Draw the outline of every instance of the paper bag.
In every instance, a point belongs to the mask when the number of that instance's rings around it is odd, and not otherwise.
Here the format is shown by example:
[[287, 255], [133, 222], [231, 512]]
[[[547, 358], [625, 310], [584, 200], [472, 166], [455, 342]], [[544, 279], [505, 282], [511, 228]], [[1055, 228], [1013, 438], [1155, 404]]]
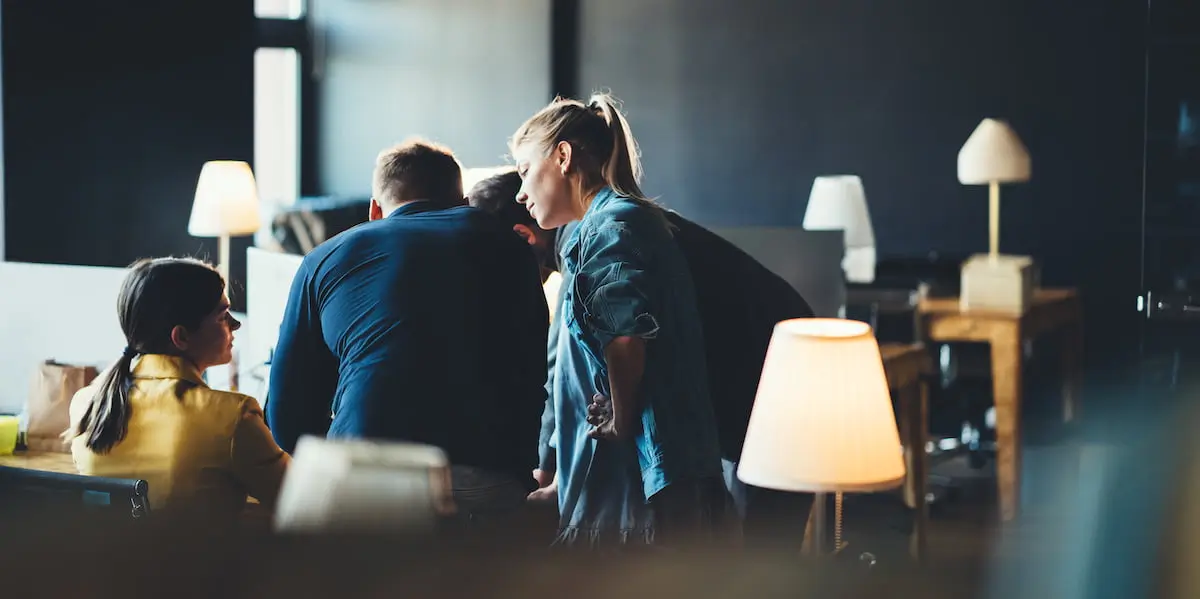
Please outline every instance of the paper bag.
[[29, 450], [37, 451], [70, 452], [69, 444], [63, 441], [63, 434], [70, 426], [69, 411], [71, 400], [75, 393], [89, 384], [98, 376], [96, 367], [63, 364], [49, 360], [38, 365], [32, 381], [31, 390], [25, 409], [27, 421], [26, 443]]

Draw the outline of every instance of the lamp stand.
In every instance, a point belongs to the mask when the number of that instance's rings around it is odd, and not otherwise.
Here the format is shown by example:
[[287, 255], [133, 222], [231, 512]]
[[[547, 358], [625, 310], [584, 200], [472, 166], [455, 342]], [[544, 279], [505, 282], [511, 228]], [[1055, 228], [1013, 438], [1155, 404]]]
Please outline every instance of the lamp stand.
[[989, 184], [989, 254], [990, 258], [993, 262], [997, 261], [999, 254], [998, 249], [1000, 220], [999, 216], [1000, 194], [998, 181], [993, 180]]
[[218, 238], [218, 260], [217, 269], [228, 286], [229, 283], [229, 276], [230, 246], [230, 235], [220, 235]]
[[[812, 533], [808, 550], [809, 555], [816, 556], [826, 555], [826, 546], [828, 534], [827, 494], [822, 492], [814, 493], [814, 500], [810, 516], [810, 524]], [[835, 493], [835, 513], [834, 528], [835, 532], [834, 543], [830, 554], [838, 554], [845, 546], [842, 537], [842, 517], [843, 495], [840, 491]]]
[[[230, 249], [230, 236], [226, 234], [218, 236], [218, 260], [217, 269], [221, 276], [224, 280], [228, 290], [230, 283], [229, 275], [231, 250]], [[239, 391], [237, 347], [233, 348], [233, 357], [228, 367], [229, 371], [228, 386], [230, 391], [235, 392]]]
[[989, 253], [973, 255], [962, 265], [960, 291], [960, 309], [964, 311], [976, 310], [1021, 315], [1031, 304], [1037, 277], [1032, 258], [1025, 256], [1001, 255], [999, 251], [1000, 218], [999, 214], [1000, 200], [999, 180], [989, 181]]
[[817, 556], [823, 555], [825, 551], [827, 518], [827, 502], [826, 493], [820, 492], [814, 493], [814, 499], [811, 512], [812, 535], [809, 550], [810, 555]]

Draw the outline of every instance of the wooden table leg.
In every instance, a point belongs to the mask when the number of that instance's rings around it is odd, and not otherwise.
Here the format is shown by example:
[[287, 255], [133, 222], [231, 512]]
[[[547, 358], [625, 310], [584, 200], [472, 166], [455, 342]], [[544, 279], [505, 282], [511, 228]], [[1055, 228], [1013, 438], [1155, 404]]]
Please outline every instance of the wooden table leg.
[[897, 391], [901, 410], [901, 431], [907, 474], [904, 488], [905, 502], [912, 511], [914, 519], [914, 526], [910, 541], [910, 555], [919, 562], [925, 559], [927, 542], [928, 516], [927, 497], [928, 455], [926, 451], [926, 445], [928, 438], [928, 396], [927, 387], [923, 381]]
[[916, 504], [917, 484], [913, 464], [915, 454], [912, 442], [913, 432], [916, 422], [916, 413], [919, 407], [911, 386], [896, 389], [898, 431], [903, 449], [903, 456], [906, 468], [906, 476], [903, 488], [903, 496], [906, 507], [914, 508]]
[[993, 397], [996, 413], [997, 455], [997, 475], [999, 491], [1000, 516], [1003, 521], [1013, 520], [1018, 514], [1021, 490], [1021, 439], [1022, 361], [1022, 344], [1019, 324], [1015, 322], [998, 327], [991, 341], [993, 392]]
[[1063, 421], [1069, 423], [1080, 417], [1080, 397], [1082, 378], [1081, 355], [1083, 350], [1082, 325], [1079, 321], [1075, 321], [1065, 326], [1062, 337], [1062, 347], [1061, 351], [1063, 360], [1062, 370]]

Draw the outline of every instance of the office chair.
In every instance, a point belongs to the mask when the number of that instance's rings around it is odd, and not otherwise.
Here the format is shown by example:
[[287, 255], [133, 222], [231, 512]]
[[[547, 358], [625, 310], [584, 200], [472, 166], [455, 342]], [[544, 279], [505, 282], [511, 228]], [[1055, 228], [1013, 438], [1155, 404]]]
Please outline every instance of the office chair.
[[85, 513], [91, 515], [137, 520], [148, 516], [150, 511], [148, 497], [148, 483], [144, 480], [100, 477], [0, 466], [0, 513], [35, 512]]

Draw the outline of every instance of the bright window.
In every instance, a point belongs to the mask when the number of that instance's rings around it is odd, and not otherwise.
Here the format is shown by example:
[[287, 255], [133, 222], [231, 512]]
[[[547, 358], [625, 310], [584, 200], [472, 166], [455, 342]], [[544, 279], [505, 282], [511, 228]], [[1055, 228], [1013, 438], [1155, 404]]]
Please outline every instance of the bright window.
[[305, 9], [305, 0], [255, 0], [255, 15], [260, 18], [298, 19], [302, 17]]
[[264, 232], [269, 232], [269, 223], [275, 207], [293, 205], [299, 196], [300, 174], [300, 123], [299, 56], [297, 50], [290, 48], [258, 48], [255, 55], [254, 161], [254, 168], [264, 212]]

